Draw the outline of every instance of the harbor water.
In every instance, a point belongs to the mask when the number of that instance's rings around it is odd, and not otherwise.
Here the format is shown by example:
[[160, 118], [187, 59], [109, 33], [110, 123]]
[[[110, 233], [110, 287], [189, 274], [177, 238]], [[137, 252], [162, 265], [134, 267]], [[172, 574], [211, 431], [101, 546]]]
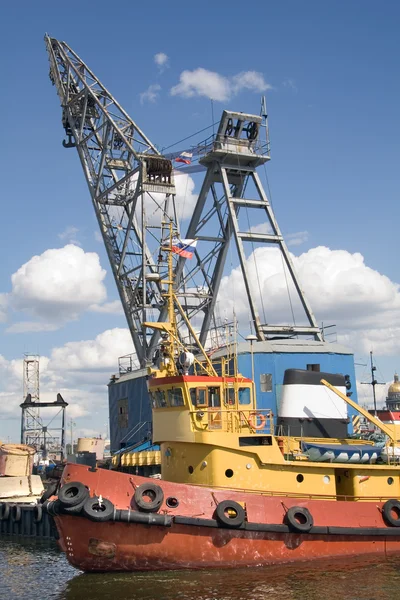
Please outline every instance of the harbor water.
[[83, 574], [73, 568], [53, 543], [36, 541], [15, 541], [3, 538], [0, 542], [0, 600], [178, 600], [281, 600], [395, 600], [400, 597], [400, 560], [391, 560], [380, 563], [368, 563], [364, 560], [329, 563], [310, 563], [267, 568], [228, 570], [131, 573]]

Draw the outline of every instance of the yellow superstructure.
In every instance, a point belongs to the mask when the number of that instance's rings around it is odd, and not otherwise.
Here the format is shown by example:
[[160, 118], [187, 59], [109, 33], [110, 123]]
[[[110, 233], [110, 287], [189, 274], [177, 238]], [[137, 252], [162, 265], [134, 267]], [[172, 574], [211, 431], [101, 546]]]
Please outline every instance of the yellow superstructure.
[[[164, 295], [168, 309], [168, 322], [144, 323], [161, 333], [160, 349], [155, 364], [148, 369], [149, 377], [148, 386], [153, 405], [153, 442], [160, 445], [162, 478], [170, 481], [219, 488], [227, 488], [289, 496], [322, 497], [334, 500], [366, 500], [398, 497], [400, 492], [400, 467], [396, 464], [372, 464], [378, 455], [373, 446], [360, 440], [323, 438], [314, 439], [275, 435], [272, 411], [257, 409], [253, 382], [237, 373], [235, 358], [218, 364], [213, 364], [199, 343], [195, 333], [174, 292], [173, 283], [171, 241], [170, 243], [168, 280], [162, 282], [168, 286]], [[384, 426], [325, 380], [320, 381], [381, 428], [388, 437], [393, 448], [399, 437], [395, 427]], [[177, 331], [175, 309], [179, 314], [201, 351], [200, 357], [187, 353]], [[317, 445], [317, 450], [325, 457], [323, 463], [311, 458], [303, 449], [306, 443]], [[228, 365], [234, 365], [233, 373], [229, 373]], [[324, 442], [329, 444], [324, 455]], [[341, 459], [342, 453], [350, 459]], [[358, 462], [352, 461], [357, 454]]]

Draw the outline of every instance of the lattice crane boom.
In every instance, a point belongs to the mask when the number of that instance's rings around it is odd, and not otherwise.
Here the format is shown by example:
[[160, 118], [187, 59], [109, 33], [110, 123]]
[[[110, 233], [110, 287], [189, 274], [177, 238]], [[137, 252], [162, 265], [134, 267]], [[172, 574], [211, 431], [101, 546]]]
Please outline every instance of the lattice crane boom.
[[157, 320], [163, 303], [160, 281], [150, 275], [160, 272], [155, 257], [156, 249], [149, 247], [146, 237], [148, 214], [159, 212], [159, 223], [166, 221], [166, 214], [170, 214], [175, 192], [171, 161], [161, 156], [157, 149], [88, 67], [68, 45], [46, 35], [45, 41], [50, 63], [50, 79], [57, 89], [62, 108], [62, 121], [66, 136], [63, 145], [67, 148], [76, 147], [86, 178], [102, 236], [130, 330], [139, 362], [144, 366], [151, 357], [158, 337], [141, 325], [147, 320]]

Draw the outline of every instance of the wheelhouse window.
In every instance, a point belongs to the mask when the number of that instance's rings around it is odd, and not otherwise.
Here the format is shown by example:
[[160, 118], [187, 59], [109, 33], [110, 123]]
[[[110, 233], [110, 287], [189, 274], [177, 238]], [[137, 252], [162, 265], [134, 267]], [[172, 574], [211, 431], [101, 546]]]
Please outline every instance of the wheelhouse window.
[[207, 406], [207, 389], [205, 388], [197, 388], [196, 391], [196, 406], [199, 407], [203, 407]]
[[171, 407], [183, 406], [184, 404], [182, 389], [180, 388], [175, 388], [168, 390], [169, 403]]
[[164, 390], [155, 390], [157, 391], [153, 392], [154, 404], [156, 408], [162, 408], [167, 406], [167, 403], [165, 394]]
[[196, 395], [196, 388], [190, 388], [189, 392], [190, 396], [190, 399], [193, 406], [196, 406], [197, 402]]
[[235, 390], [233, 386], [225, 389], [225, 404], [232, 406], [235, 404]]
[[220, 389], [219, 387], [209, 387], [208, 390], [208, 406], [211, 408], [217, 408], [221, 406]]
[[239, 404], [244, 405], [248, 405], [251, 403], [250, 388], [246, 387], [241, 387], [238, 394], [239, 400]]

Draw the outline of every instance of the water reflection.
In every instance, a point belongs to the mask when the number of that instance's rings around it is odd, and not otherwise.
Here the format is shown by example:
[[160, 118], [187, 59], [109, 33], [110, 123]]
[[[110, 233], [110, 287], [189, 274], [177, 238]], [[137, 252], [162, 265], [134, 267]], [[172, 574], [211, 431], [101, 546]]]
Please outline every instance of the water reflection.
[[363, 560], [330, 563], [326, 562], [255, 569], [200, 571], [184, 571], [126, 574], [80, 574], [68, 564], [65, 558], [54, 545], [37, 541], [21, 542], [8, 541], [3, 538], [0, 542], [0, 600], [175, 600], [284, 600], [395, 600], [400, 597], [400, 560], [381, 563], [367, 563]]
[[257, 569], [240, 569], [233, 571], [203, 571], [124, 574], [81, 574], [69, 581], [65, 591], [65, 600], [81, 600], [85, 598], [129, 600], [216, 600], [376, 600], [392, 600], [400, 597], [399, 587], [400, 579], [400, 563], [367, 564], [353, 561], [350, 565], [346, 562], [333, 565], [327, 562], [317, 565], [287, 565], [283, 567], [277, 567]]
[[12, 539], [0, 538], [0, 600], [11, 600], [42, 600], [63, 598], [66, 582], [76, 575], [76, 570], [67, 563], [64, 555], [60, 552], [54, 543], [38, 540], [16, 541]]

